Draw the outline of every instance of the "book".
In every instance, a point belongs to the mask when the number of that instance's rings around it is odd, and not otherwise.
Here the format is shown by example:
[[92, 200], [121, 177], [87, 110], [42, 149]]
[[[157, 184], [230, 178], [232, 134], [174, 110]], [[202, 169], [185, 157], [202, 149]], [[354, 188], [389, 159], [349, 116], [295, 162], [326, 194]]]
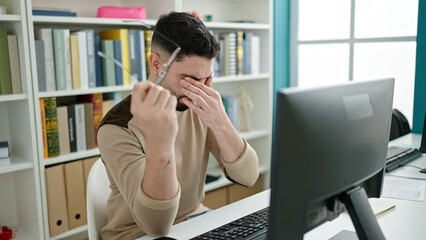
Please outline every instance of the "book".
[[96, 79], [95, 58], [95, 49], [94, 30], [92, 29], [85, 29], [86, 34], [86, 38], [87, 48], [86, 47], [87, 53], [86, 51], [87, 62], [88, 80], [89, 88], [93, 88], [96, 87]]
[[230, 120], [234, 127], [236, 127], [236, 115], [235, 102], [233, 96], [229, 95], [222, 95], [222, 101], [225, 108], [225, 112], [226, 112]]
[[[124, 67], [131, 71], [130, 66], [129, 50], [128, 33], [128, 29], [114, 29], [116, 30], [111, 30], [101, 31], [100, 34], [100, 39], [103, 40], [120, 40], [121, 42], [121, 47], [122, 53], [121, 55], [122, 59], [122, 63]], [[130, 85], [130, 73], [126, 71], [123, 71], [123, 85]]]
[[232, 32], [227, 34], [228, 36], [228, 44], [227, 42], [228, 48], [227, 56], [228, 58], [228, 64], [227, 66], [228, 70], [228, 74], [226, 75], [237, 75], [237, 34], [234, 32]]
[[71, 35], [77, 35], [79, 40], [78, 47], [79, 45], [79, 52], [80, 72], [80, 83], [81, 89], [87, 89], [90, 87], [89, 86], [88, 66], [87, 57], [83, 57], [83, 56], [87, 56], [87, 35], [85, 31], [78, 31], [76, 32], [71, 33]]
[[129, 53], [130, 67], [131, 75], [136, 76], [136, 80], [135, 77], [130, 77], [130, 84], [132, 84], [136, 83], [139, 78], [137, 68], [136, 50], [136, 33], [135, 29], [129, 29], [128, 31], [129, 49]]
[[75, 109], [75, 105], [73, 104], [69, 104], [71, 105], [67, 105], [67, 112], [68, 122], [69, 138], [70, 148], [70, 152], [76, 152], [77, 150], [77, 145], [76, 128]]
[[7, 35], [7, 30], [3, 28], [0, 28], [0, 94], [11, 94], [13, 93], [12, 86], [11, 74], [10, 70], [9, 53]]
[[46, 127], [45, 108], [45, 100], [44, 98], [40, 98], [39, 100], [40, 110], [41, 128], [42, 139], [43, 153], [43, 158], [46, 159], [48, 158], [48, 153], [47, 134]]
[[243, 46], [243, 53], [244, 51], [243, 60], [243, 74], [251, 74], [251, 46], [252, 32], [246, 32], [244, 33]]
[[[119, 66], [116, 64], [114, 64], [115, 72], [115, 85], [120, 86], [124, 85], [123, 84], [123, 69]], [[120, 62], [122, 61], [121, 56], [121, 41], [119, 40], [113, 40], [113, 45], [114, 53], [113, 55], [116, 60]]]
[[70, 17], [75, 17], [77, 16], [76, 12], [65, 11], [53, 10], [49, 10], [33, 9], [32, 12], [33, 16], [53, 16]]
[[238, 31], [237, 34], [237, 41], [236, 45], [237, 51], [237, 75], [239, 76], [243, 75], [243, 59], [244, 55], [243, 46], [243, 38], [244, 34], [242, 31]]
[[44, 44], [42, 40], [35, 40], [36, 59], [37, 71], [37, 72], [38, 92], [44, 92], [47, 90], [46, 87], [46, 76], [45, 59], [44, 48]]
[[115, 100], [103, 100], [102, 109], [102, 119], [115, 104], [116, 103]]
[[7, 141], [1, 141], [0, 144], [0, 158], [10, 158], [9, 145]]
[[11, 160], [10, 162], [11, 158], [9, 157], [7, 158], [0, 158], [0, 167], [3, 167], [11, 165]]
[[44, 44], [44, 61], [46, 81], [46, 91], [55, 91], [56, 89], [55, 69], [53, 51], [52, 29], [48, 28], [44, 28], [36, 30], [36, 40], [42, 40]]
[[[217, 77], [220, 76], [220, 50], [219, 53], [215, 56], [213, 66], [213, 75]], [[216, 41], [220, 44], [219, 42], [220, 40], [220, 36], [219, 32], [211, 32], [214, 37], [215, 37]], [[223, 46], [220, 45], [221, 49]]]
[[[102, 58], [102, 62], [103, 80], [103, 86], [115, 86], [116, 84], [116, 75], [115, 70], [116, 66], [112, 60], [106, 58]], [[114, 58], [114, 40], [101, 40], [101, 49], [103, 53], [107, 56]]]
[[48, 150], [48, 157], [54, 157], [59, 156], [60, 152], [59, 145], [58, 122], [57, 123], [56, 97], [50, 97], [44, 99], [45, 110], [46, 130], [46, 135]]
[[53, 48], [54, 58], [56, 86], [56, 90], [67, 90], [72, 89], [71, 84], [72, 86], [71, 79], [71, 68], [69, 55], [69, 29], [52, 29]]
[[81, 82], [80, 77], [81, 79], [80, 66], [79, 45], [79, 39], [78, 35], [71, 35], [69, 41], [70, 39], [70, 55], [71, 63], [72, 89], [81, 89]]
[[85, 120], [85, 116], [84, 103], [80, 103], [78, 104], [74, 104], [75, 110], [75, 119], [76, 139], [77, 151], [84, 151], [87, 149], [86, 146], [86, 137]]
[[97, 131], [99, 127], [103, 117], [103, 97], [102, 93], [94, 93], [96, 94], [82, 95], [78, 97], [79, 101], [88, 103], [92, 103], [92, 111], [90, 116], [87, 115], [87, 111], [85, 112], [86, 116], [86, 131], [90, 131], [87, 129], [88, 119], [90, 122], [90, 118], [93, 123], [92, 128], [91, 127], [93, 133], [92, 133], [94, 137], [94, 145], [98, 147], [97, 138]]
[[146, 60], [146, 53], [145, 46], [144, 31], [140, 29], [139, 34], [140, 48], [140, 52], [137, 54], [140, 55], [141, 60], [140, 65], [141, 72], [141, 76], [140, 80], [143, 81], [147, 80], [147, 74], [146, 67], [147, 69]]
[[95, 57], [95, 61], [96, 79], [96, 87], [100, 87], [104, 85], [103, 84], [102, 79], [103, 79], [102, 72], [102, 65], [101, 58], [98, 54], [99, 51], [101, 50], [100, 45], [100, 37], [99, 35], [95, 35], [94, 37]]
[[149, 78], [150, 72], [149, 59], [151, 52], [152, 33], [152, 31], [150, 30], [146, 30], [144, 31], [145, 49], [145, 57], [146, 67], [145, 65], [146, 73], [146, 77]]
[[84, 103], [84, 114], [85, 118], [84, 119], [85, 127], [86, 145], [86, 149], [91, 149], [95, 148], [95, 138], [93, 129], [94, 129], [93, 109], [93, 103], [91, 102], [88, 102]]
[[12, 86], [12, 90], [13, 94], [22, 93], [21, 78], [20, 70], [19, 57], [18, 45], [17, 36], [15, 35], [9, 35], [7, 36], [8, 42], [9, 56], [10, 66], [11, 78]]
[[70, 148], [69, 129], [67, 108], [67, 107], [68, 106], [58, 106], [57, 109], [58, 127], [59, 143], [60, 155], [70, 154]]
[[260, 37], [258, 36], [253, 35], [251, 41], [251, 74], [259, 74], [260, 72]]

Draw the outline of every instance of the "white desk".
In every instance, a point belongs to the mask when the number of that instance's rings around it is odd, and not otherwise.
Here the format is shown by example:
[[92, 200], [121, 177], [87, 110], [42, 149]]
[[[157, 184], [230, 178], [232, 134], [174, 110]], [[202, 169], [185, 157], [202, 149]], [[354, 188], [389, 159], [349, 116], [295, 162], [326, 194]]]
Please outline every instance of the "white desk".
[[[237, 219], [256, 211], [269, 206], [269, 201], [270, 189], [260, 193], [192, 219], [173, 226], [168, 236], [178, 239], [187, 239], [196, 236]], [[426, 201], [420, 202], [387, 198], [386, 200], [394, 203], [396, 207], [377, 216], [378, 221], [386, 238], [390, 240], [411, 239], [409, 240], [426, 239]], [[354, 231], [354, 227], [348, 213], [343, 213], [336, 219], [330, 222], [327, 222], [305, 234], [304, 239], [308, 240], [329, 239], [338, 233], [342, 230], [347, 230]], [[396, 176], [400, 175], [404, 176], [413, 174], [409, 177], [420, 178], [426, 181], [426, 174], [418, 173], [419, 169], [408, 167], [403, 167], [389, 173], [389, 175]], [[393, 141], [390, 145], [404, 145], [418, 146], [420, 141], [420, 136], [410, 134], [401, 139]], [[426, 167], [426, 153], [422, 157], [410, 162], [410, 165], [422, 167]], [[155, 239], [150, 236], [146, 236], [139, 239], [141, 240], [150, 239]]]

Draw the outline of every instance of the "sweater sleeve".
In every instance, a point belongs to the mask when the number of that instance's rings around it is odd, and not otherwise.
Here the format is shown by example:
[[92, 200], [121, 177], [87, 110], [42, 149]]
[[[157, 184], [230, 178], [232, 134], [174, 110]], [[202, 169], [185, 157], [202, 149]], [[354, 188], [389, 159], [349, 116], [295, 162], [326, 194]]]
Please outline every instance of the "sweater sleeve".
[[255, 151], [243, 137], [244, 145], [244, 150], [240, 157], [235, 161], [230, 163], [226, 162], [222, 159], [218, 145], [214, 136], [210, 131], [210, 149], [212, 153], [215, 157], [219, 165], [224, 172], [226, 177], [231, 180], [244, 186], [250, 187], [254, 185], [259, 177], [258, 164], [258, 157]]
[[108, 124], [101, 127], [98, 132], [98, 141], [101, 157], [106, 166], [107, 171], [112, 179], [111, 185], [116, 185], [119, 192], [117, 195], [121, 194], [130, 211], [134, 220], [140, 229], [144, 232], [154, 236], [167, 235], [175, 219], [178, 210], [181, 190], [180, 185], [177, 195], [171, 199], [167, 200], [156, 200], [149, 197], [142, 191], [142, 181], [145, 168], [145, 163], [146, 159], [142, 145], [143, 139], [139, 139], [130, 131], [126, 128], [114, 125]]

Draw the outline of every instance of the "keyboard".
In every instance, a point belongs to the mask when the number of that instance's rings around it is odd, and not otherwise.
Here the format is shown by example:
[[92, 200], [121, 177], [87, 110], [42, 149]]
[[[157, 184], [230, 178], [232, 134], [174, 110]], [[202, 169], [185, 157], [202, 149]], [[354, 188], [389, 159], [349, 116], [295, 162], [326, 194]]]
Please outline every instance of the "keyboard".
[[267, 229], [268, 225], [269, 207], [267, 207], [258, 211], [229, 223], [205, 233], [196, 237], [191, 239], [199, 240], [200, 239], [238, 239], [236, 240], [245, 239], [257, 239], [259, 236], [266, 240]]
[[388, 148], [387, 158], [386, 163], [386, 172], [388, 172], [401, 166], [421, 156], [423, 154], [422, 153], [415, 149], [409, 148], [395, 147], [393, 146]]

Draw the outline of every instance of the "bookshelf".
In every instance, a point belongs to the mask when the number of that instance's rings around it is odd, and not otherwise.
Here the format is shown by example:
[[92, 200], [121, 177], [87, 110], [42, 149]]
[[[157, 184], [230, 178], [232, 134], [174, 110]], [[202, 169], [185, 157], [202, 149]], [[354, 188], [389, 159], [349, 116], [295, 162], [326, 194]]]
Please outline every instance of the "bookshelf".
[[42, 239], [44, 236], [43, 232], [42, 205], [40, 190], [41, 185], [39, 175], [35, 126], [33, 97], [31, 76], [31, 72], [29, 44], [26, 8], [26, 4], [24, 0], [0, 0], [0, 5], [8, 7], [5, 15], [0, 15], [0, 28], [6, 29], [7, 35], [16, 35], [19, 61], [20, 82], [22, 90], [20, 93], [0, 95], [0, 141], [7, 141], [9, 144], [9, 148], [11, 156], [11, 164], [0, 168], [0, 224], [8, 226], [16, 231], [16, 237], [13, 239]]
[[[172, 10], [178, 11], [197, 12], [202, 20], [204, 15], [209, 14], [213, 16], [213, 22], [204, 22], [211, 31], [226, 33], [238, 31], [251, 32], [260, 38], [260, 60], [259, 73], [239, 76], [220, 76], [214, 78], [213, 87], [222, 94], [234, 96], [238, 93], [240, 84], [244, 85], [254, 104], [254, 111], [250, 112], [252, 131], [239, 133], [255, 148], [259, 156], [261, 173], [265, 178], [264, 188], [268, 187], [272, 129], [272, 90], [273, 82], [272, 67], [273, 51], [272, 12], [273, 0], [142, 0], [138, 1], [128, 0], [108, 0], [98, 1], [76, 0], [72, 1], [58, 0], [0, 0], [0, 5], [8, 6], [7, 15], [0, 15], [0, 28], [6, 28], [10, 34], [16, 34], [18, 39], [20, 72], [23, 92], [18, 94], [0, 95], [0, 112], [5, 113], [0, 115], [0, 141], [8, 140], [12, 153], [12, 165], [0, 169], [0, 191], [7, 194], [0, 194], [0, 202], [5, 203], [0, 206], [0, 223], [19, 228], [16, 239], [87, 239], [87, 225], [81, 226], [51, 237], [49, 233], [49, 225], [45, 177], [45, 168], [99, 155], [99, 150], [95, 148], [44, 159], [39, 98], [55, 97], [59, 99], [74, 98], [81, 95], [97, 93], [116, 93], [126, 96], [131, 90], [133, 86], [108, 86], [84, 89], [39, 92], [35, 40], [35, 30], [42, 28], [61, 28], [73, 30], [93, 29], [96, 34], [104, 30], [121, 28], [136, 29], [144, 29], [138, 22], [124, 22], [119, 19], [96, 19], [96, 8], [108, 5], [128, 7], [142, 6], [146, 7], [147, 19], [143, 21], [151, 26], [155, 25], [157, 17]], [[64, 17], [32, 16], [32, 7], [43, 7], [67, 9], [77, 12], [77, 17]], [[206, 187], [206, 191], [213, 190], [231, 183], [225, 182]], [[214, 161], [209, 161], [209, 169], [216, 169]]]

